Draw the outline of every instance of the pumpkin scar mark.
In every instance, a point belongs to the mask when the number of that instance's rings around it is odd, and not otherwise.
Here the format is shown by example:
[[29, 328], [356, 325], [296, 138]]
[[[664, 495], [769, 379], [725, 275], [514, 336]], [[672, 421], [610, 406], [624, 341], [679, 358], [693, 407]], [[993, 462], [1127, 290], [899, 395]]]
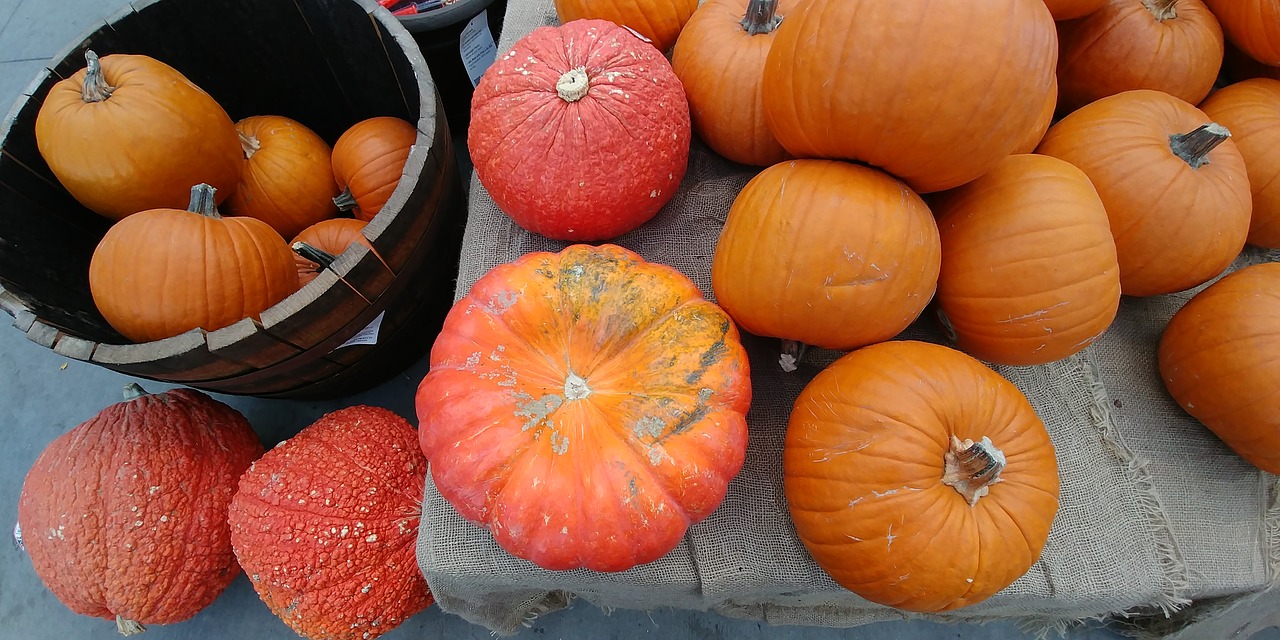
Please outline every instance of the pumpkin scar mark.
[[892, 543], [897, 537], [892, 534], [892, 525], [889, 525], [887, 536], [886, 535], [887, 544], [886, 551], [891, 550]]
[[1003, 320], [998, 320], [997, 323], [1006, 324], [1039, 317], [1047, 314], [1054, 309], [1069, 305], [1071, 301], [1063, 301], [1040, 310]]
[[836, 283], [834, 275], [827, 277], [824, 282], [824, 287], [831, 288], [836, 288], [865, 286], [872, 285], [890, 279], [890, 274], [882, 273], [877, 276], [869, 278], [863, 278], [855, 279], [840, 283]]
[[527, 431], [545, 420], [565, 402], [562, 396], [555, 394], [545, 394], [540, 399], [530, 399], [518, 404], [514, 416], [518, 418], [525, 418], [526, 421], [521, 431]]

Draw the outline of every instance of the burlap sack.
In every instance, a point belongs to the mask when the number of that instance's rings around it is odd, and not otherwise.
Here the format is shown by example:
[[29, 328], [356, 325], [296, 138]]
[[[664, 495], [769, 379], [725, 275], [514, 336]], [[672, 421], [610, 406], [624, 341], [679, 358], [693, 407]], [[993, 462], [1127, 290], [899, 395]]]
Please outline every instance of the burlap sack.
[[[1157, 375], [1152, 354], [1161, 329], [1189, 295], [1184, 295], [1125, 301], [1115, 327], [1086, 353], [1041, 367], [995, 367], [1026, 394], [1047, 426], [1056, 447], [1061, 477], [1061, 506], [1040, 561], [1010, 587], [985, 602], [935, 619], [972, 621], [1015, 618], [1044, 629], [1111, 614], [1155, 614], [1158, 620], [1201, 597], [1240, 597], [1262, 591], [1277, 573], [1276, 479], [1249, 467], [1166, 397]], [[749, 416], [750, 443], [746, 462], [722, 506], [707, 520], [691, 528], [682, 545], [656, 562], [614, 575], [583, 571], [549, 572], [504, 553], [485, 530], [462, 519], [428, 481], [418, 552], [421, 568], [441, 608], [501, 634], [512, 634], [533, 617], [565, 606], [575, 596], [607, 608], [652, 609], [666, 607], [712, 611], [779, 624], [851, 626], [908, 616], [868, 602], [837, 586], [808, 556], [790, 523], [782, 490], [781, 453], [788, 412], [803, 386], [839, 353], [809, 351], [797, 372], [785, 373], [777, 366], [778, 341], [745, 336], [753, 370], [754, 405]], [[715, 243], [732, 199], [758, 169], [729, 164], [695, 141], [684, 184], [656, 219], [614, 242], [683, 271], [711, 298], [710, 265]], [[533, 250], [557, 251], [567, 245], [522, 231], [500, 212], [477, 179], [473, 178], [457, 291], [458, 299], [489, 269]], [[500, 53], [538, 26], [557, 24], [552, 0], [510, 0], [499, 47]], [[946, 342], [929, 319], [923, 319], [901, 337]]]

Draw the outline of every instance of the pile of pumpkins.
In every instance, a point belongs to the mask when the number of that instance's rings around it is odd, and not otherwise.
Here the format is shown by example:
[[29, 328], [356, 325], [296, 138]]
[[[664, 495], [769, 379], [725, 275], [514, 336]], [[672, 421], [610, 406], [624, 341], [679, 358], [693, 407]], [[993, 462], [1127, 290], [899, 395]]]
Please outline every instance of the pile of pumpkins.
[[54, 85], [38, 111], [34, 132], [40, 154], [63, 187], [83, 206], [113, 222], [92, 255], [88, 277], [93, 302], [110, 325], [134, 343], [161, 340], [199, 327], [210, 332], [258, 315], [305, 285], [353, 242], [370, 246], [361, 230], [381, 209], [397, 186], [417, 133], [414, 125], [394, 116], [378, 116], [359, 121], [345, 130], [332, 146], [303, 123], [283, 115], [254, 115], [235, 122], [215, 99], [167, 63], [145, 55], [113, 54], [101, 58], [87, 49], [85, 68]]

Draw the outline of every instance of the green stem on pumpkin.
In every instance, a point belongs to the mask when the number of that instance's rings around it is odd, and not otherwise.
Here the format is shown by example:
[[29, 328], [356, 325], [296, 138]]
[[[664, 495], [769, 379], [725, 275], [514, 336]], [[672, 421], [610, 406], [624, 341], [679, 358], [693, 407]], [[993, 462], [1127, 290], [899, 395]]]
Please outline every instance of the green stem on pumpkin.
[[337, 259], [337, 256], [308, 244], [304, 242], [296, 242], [291, 245], [292, 250], [300, 256], [317, 264], [322, 268], [330, 267]]
[[261, 147], [260, 141], [255, 137], [244, 133], [238, 130], [239, 139], [241, 144], [245, 159], [250, 159]]
[[357, 201], [352, 194], [349, 187], [343, 190], [339, 195], [333, 198], [333, 201], [340, 211], [349, 211], [353, 209], [358, 205]]
[[783, 17], [776, 14], [778, 0], [750, 0], [744, 17], [740, 24], [750, 35], [768, 34], [774, 31], [782, 21]]
[[138, 384], [132, 382], [125, 385], [123, 392], [124, 398], [126, 401], [142, 397], [149, 394]]
[[140, 623], [132, 620], [126, 619], [121, 616], [117, 616], [116, 620], [118, 632], [122, 635], [127, 636], [138, 634], [145, 631], [145, 627]]
[[779, 361], [780, 367], [786, 372], [793, 372], [797, 370], [799, 362], [807, 348], [806, 344], [802, 342], [793, 340], [783, 339], [781, 353]]
[[1198, 169], [1209, 162], [1208, 154], [1231, 136], [1229, 130], [1220, 124], [1211, 122], [1200, 126], [1191, 132], [1183, 134], [1174, 134], [1170, 136], [1170, 146], [1173, 153], [1183, 160], [1194, 169]]
[[1144, 6], [1151, 12], [1158, 22], [1162, 22], [1166, 20], [1177, 18], [1177, 14], [1176, 7], [1178, 0], [1143, 0]]
[[81, 94], [84, 102], [91, 103], [104, 101], [110, 98], [116, 88], [109, 85], [106, 80], [102, 70], [99, 58], [96, 53], [91, 50], [86, 50], [85, 54], [86, 64], [86, 74], [82, 84]]
[[559, 97], [567, 102], [575, 102], [586, 96], [590, 88], [590, 79], [584, 68], [580, 67], [570, 70], [562, 75], [555, 86]]
[[205, 183], [201, 183], [192, 187], [190, 200], [187, 210], [190, 212], [213, 218], [222, 218], [217, 209], [215, 195], [217, 189]]
[[990, 486], [999, 482], [1001, 473], [1007, 465], [1007, 461], [1002, 451], [994, 446], [990, 439], [984, 435], [978, 443], [967, 439], [962, 441], [953, 435], [950, 450], [946, 452], [944, 459], [944, 471], [942, 482], [956, 490], [970, 506], [975, 505], [980, 498], [988, 494]]

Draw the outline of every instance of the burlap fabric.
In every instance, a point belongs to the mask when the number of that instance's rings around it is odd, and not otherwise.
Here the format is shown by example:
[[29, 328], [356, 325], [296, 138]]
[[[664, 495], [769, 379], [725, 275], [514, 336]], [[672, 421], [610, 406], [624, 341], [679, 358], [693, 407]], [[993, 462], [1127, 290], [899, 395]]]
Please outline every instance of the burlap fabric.
[[[984, 603], [934, 618], [948, 620], [1018, 619], [1043, 630], [1109, 614], [1152, 615], [1158, 621], [1201, 598], [1217, 598], [1215, 608], [1264, 590], [1277, 576], [1277, 480], [1246, 465], [1165, 395], [1154, 364], [1155, 343], [1168, 320], [1191, 294], [1126, 301], [1110, 333], [1084, 353], [1055, 364], [1036, 367], [995, 367], [1026, 394], [1047, 426], [1056, 447], [1061, 477], [1061, 506], [1041, 559], [1020, 580]], [[808, 556], [790, 523], [782, 490], [781, 451], [789, 409], [805, 383], [840, 353], [809, 351], [797, 372], [785, 373], [777, 366], [778, 341], [745, 336], [753, 369], [754, 404], [749, 415], [750, 443], [745, 465], [718, 511], [691, 529], [680, 546], [656, 562], [614, 575], [583, 571], [549, 572], [504, 553], [482, 527], [465, 522], [428, 481], [418, 551], [420, 566], [441, 608], [501, 634], [515, 633], [532, 617], [566, 606], [575, 596], [606, 608], [707, 610], [779, 624], [850, 626], [904, 617], [904, 613], [868, 602], [837, 586]], [[684, 184], [656, 219], [614, 242], [683, 271], [711, 298], [710, 265], [715, 242], [733, 198], [758, 169], [730, 164], [695, 142]], [[533, 250], [557, 251], [567, 245], [522, 231], [500, 212], [477, 179], [473, 178], [457, 291], [458, 299], [489, 269]], [[499, 47], [500, 53], [538, 26], [557, 24], [552, 0], [510, 0]], [[923, 319], [901, 337], [946, 343], [929, 319]], [[1236, 264], [1268, 257], [1249, 253]]]

